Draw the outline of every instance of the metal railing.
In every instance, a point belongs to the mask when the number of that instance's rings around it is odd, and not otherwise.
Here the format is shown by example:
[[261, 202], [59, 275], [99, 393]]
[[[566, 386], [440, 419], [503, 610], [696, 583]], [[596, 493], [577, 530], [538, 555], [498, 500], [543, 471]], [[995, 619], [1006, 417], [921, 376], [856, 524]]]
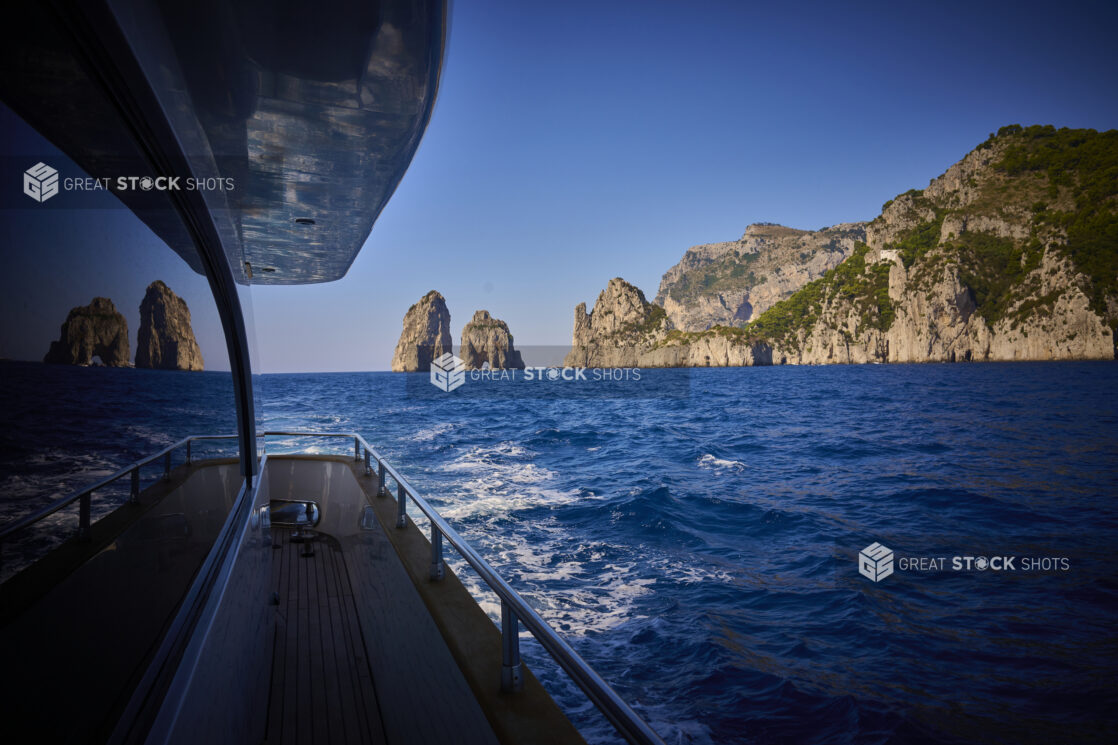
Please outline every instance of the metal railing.
[[163, 458], [163, 478], [169, 478], [172, 466], [172, 453], [185, 446], [187, 465], [192, 461], [192, 446], [194, 441], [237, 439], [238, 435], [196, 435], [182, 439], [155, 454], [135, 462], [92, 484], [82, 488], [0, 528], [0, 545], [10, 536], [73, 504], [76, 500], [79, 504], [78, 539], [84, 542], [90, 540], [91, 512], [94, 491], [102, 490], [127, 475], [131, 475], [131, 484], [129, 502], [137, 503], [140, 495], [140, 469]]
[[490, 565], [437, 511], [422, 495], [358, 434], [297, 431], [269, 432], [265, 436], [345, 438], [354, 441], [354, 460], [363, 460], [366, 475], [377, 474], [377, 495], [387, 496], [386, 479], [390, 476], [397, 486], [397, 528], [407, 528], [407, 505], [409, 498], [430, 521], [431, 581], [439, 581], [444, 577], [443, 541], [448, 542], [501, 600], [502, 669], [501, 686], [504, 691], [517, 691], [522, 684], [519, 644], [519, 624], [523, 625], [572, 679], [626, 740], [643, 745], [663, 745], [661, 738]]
[[[397, 501], [396, 528], [407, 528], [407, 501], [414, 503], [430, 522], [431, 581], [441, 581], [445, 575], [443, 543], [448, 542], [500, 599], [502, 650], [501, 689], [507, 692], [518, 691], [523, 684], [518, 630], [521, 624], [529, 631], [627, 741], [644, 745], [663, 745], [661, 738], [490, 565], [437, 511], [428, 501], [359, 434], [304, 431], [266, 431], [257, 437], [298, 437], [337, 438], [354, 441], [354, 461], [363, 461], [366, 476], [377, 475], [377, 496], [388, 497], [387, 481], [389, 477], [396, 483]], [[92, 494], [128, 474], [132, 477], [131, 500], [139, 498], [139, 468], [164, 458], [164, 478], [171, 472], [171, 453], [185, 445], [187, 464], [191, 462], [193, 442], [203, 440], [237, 439], [237, 435], [199, 435], [185, 438], [154, 455], [136, 462], [105, 478], [0, 529], [0, 540], [80, 500], [79, 537], [88, 541]]]

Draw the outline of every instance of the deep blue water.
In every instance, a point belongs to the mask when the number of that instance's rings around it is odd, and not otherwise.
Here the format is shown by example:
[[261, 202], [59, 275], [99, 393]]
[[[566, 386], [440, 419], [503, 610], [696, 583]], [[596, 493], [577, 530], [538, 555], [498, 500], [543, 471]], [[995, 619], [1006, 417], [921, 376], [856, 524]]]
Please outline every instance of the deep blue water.
[[[588, 401], [408, 396], [402, 376], [385, 373], [262, 376], [257, 384], [264, 427], [358, 430], [399, 467], [573, 645], [671, 743], [1030, 743], [1118, 741], [1118, 580], [1113, 547], [1118, 536], [1118, 365], [1110, 363], [795, 367], [693, 370], [688, 397]], [[0, 492], [11, 515], [120, 462], [121, 447], [138, 456], [189, 432], [228, 429], [233, 417], [215, 405], [232, 399], [225, 376], [4, 365], [3, 404], [21, 431], [0, 438]], [[592, 741], [610, 742], [609, 729], [538, 647], [525, 642], [525, 657]], [[947, 558], [944, 571], [900, 571], [876, 583], [858, 575], [855, 556], [875, 540], [895, 551], [895, 563], [918, 556]], [[1014, 571], [952, 571], [954, 556], [1015, 556]], [[44, 385], [70, 397], [44, 415], [29, 403]], [[96, 423], [73, 419], [80, 386], [97, 400]], [[62, 421], [76, 450], [37, 435]], [[153, 420], [146, 407], [164, 405], [175, 409]], [[1026, 571], [1024, 560], [1055, 560]], [[478, 591], [492, 613], [496, 602]]]

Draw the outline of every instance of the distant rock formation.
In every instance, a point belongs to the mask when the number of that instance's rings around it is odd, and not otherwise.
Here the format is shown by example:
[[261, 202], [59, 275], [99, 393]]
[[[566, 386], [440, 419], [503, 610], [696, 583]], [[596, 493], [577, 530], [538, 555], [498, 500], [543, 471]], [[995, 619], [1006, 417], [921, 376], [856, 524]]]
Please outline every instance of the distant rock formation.
[[127, 323], [123, 315], [119, 313], [110, 299], [96, 296], [89, 305], [76, 307], [71, 310], [61, 328], [59, 340], [52, 342], [43, 362], [53, 364], [90, 365], [94, 356], [98, 357], [106, 367], [125, 367], [129, 365], [130, 352]]
[[[665, 275], [659, 295], [665, 307], [647, 303], [640, 291], [619, 279], [612, 280], [589, 315], [583, 303], [576, 307], [572, 351], [566, 364], [599, 367], [627, 367], [1101, 359], [1118, 359], [1118, 256], [1112, 236], [1118, 233], [1118, 191], [1109, 175], [1118, 170], [1118, 132], [1011, 126], [1003, 128], [921, 190], [910, 190], [888, 201], [870, 223], [849, 223], [813, 233], [769, 225], [751, 226], [739, 243], [696, 247]], [[778, 274], [796, 281], [773, 284], [775, 301], [763, 312], [737, 304], [760, 302], [759, 290]], [[773, 268], [758, 272], [767, 256], [773, 260]]]
[[748, 225], [740, 240], [702, 245], [688, 249], [681, 260], [664, 274], [654, 302], [663, 306], [674, 327], [681, 331], [702, 331], [715, 326], [741, 327], [839, 264], [853, 252], [856, 243], [866, 241], [866, 223], [846, 223], [816, 231], [799, 230], [769, 223]]
[[186, 302], [179, 297], [159, 279], [149, 285], [140, 306], [140, 325], [137, 341], [138, 346], [135, 363], [136, 368], [200, 371], [204, 368], [203, 359], [192, 329], [190, 312]]
[[463, 361], [467, 370], [481, 369], [487, 362], [490, 369], [524, 369], [525, 365], [519, 352], [514, 349], [512, 336], [507, 325], [503, 320], [492, 318], [488, 310], [477, 310], [470, 322], [465, 325], [462, 331], [460, 350], [458, 355]]
[[[647, 301], [641, 290], [620, 278], [614, 278], [600, 294], [592, 311], [587, 314], [584, 302], [575, 308], [575, 323], [571, 350], [564, 362], [565, 366], [599, 368], [634, 367], [650, 368], [673, 367], [746, 366], [772, 364], [772, 349], [761, 340], [744, 341], [716, 335], [682, 334], [675, 329], [661, 306]], [[693, 342], [686, 341], [687, 337], [696, 337]]]
[[563, 364], [569, 366], [604, 367], [625, 366], [636, 366], [641, 349], [650, 346], [651, 340], [661, 338], [671, 327], [663, 308], [648, 302], [640, 289], [620, 278], [613, 278], [599, 295], [592, 311], [587, 314], [585, 302], [576, 307], [571, 351]]
[[450, 316], [444, 297], [436, 291], [431, 290], [420, 301], [410, 307], [403, 320], [403, 329], [393, 356], [391, 367], [393, 372], [429, 372], [432, 360], [446, 353], [452, 352], [452, 341], [450, 331]]
[[1118, 233], [1118, 194], [1109, 175], [1118, 170], [1118, 132], [1010, 126], [1002, 129], [921, 190], [911, 190], [884, 204], [881, 214], [866, 226], [866, 240], [836, 271], [798, 292], [784, 307], [774, 308], [749, 331], [772, 344], [774, 361], [804, 364], [883, 362], [929, 362], [1085, 359], [1116, 359], [1118, 348], [1118, 256], [1112, 236]]

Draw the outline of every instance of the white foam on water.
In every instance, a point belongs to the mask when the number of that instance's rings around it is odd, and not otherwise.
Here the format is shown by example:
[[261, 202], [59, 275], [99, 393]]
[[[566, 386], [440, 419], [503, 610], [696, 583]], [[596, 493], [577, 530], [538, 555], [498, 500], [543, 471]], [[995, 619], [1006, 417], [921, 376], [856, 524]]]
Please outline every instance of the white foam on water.
[[[560, 524], [561, 507], [605, 501], [609, 498], [566, 487], [557, 473], [533, 462], [537, 454], [517, 443], [508, 441], [489, 446], [476, 446], [454, 451], [453, 459], [435, 468], [436, 481], [426, 488], [438, 509], [551, 626], [566, 638], [581, 639], [610, 632], [620, 646], [613, 654], [627, 655], [627, 626], [654, 621], [643, 609], [661, 581], [683, 585], [732, 583], [732, 575], [716, 566], [658, 550], [635, 549], [631, 544], [588, 538], [579, 527]], [[642, 713], [673, 743], [711, 743], [710, 729], [698, 720], [683, 720], [669, 707], [650, 708]], [[445, 558], [496, 626], [500, 624], [501, 601], [452, 549]], [[437, 425], [412, 435], [414, 441], [430, 441], [452, 430], [450, 425]], [[708, 457], [703, 466], [735, 472], [744, 469], [744, 464]], [[598, 733], [593, 725], [584, 733], [592, 743], [614, 741], [608, 730]], [[577, 707], [583, 696], [574, 691], [566, 704]], [[609, 643], [603, 636], [591, 644]], [[531, 636], [522, 628], [522, 639]]]
[[745, 463], [738, 461], [717, 458], [711, 454], [703, 454], [698, 462], [698, 467], [707, 470], [713, 471], [717, 473], [722, 472], [730, 472], [739, 473], [745, 470], [747, 467]]
[[[641, 599], [653, 592], [652, 586], [661, 579], [682, 584], [732, 582], [730, 575], [721, 569], [690, 563], [659, 552], [636, 555], [629, 544], [589, 541], [557, 522], [557, 516], [533, 514], [530, 522], [516, 513], [542, 508], [553, 509], [605, 499], [573, 488], [567, 490], [551, 484], [559, 479], [553, 471], [531, 463], [534, 454], [512, 441], [494, 445], [472, 447], [438, 469], [450, 477], [452, 485], [435, 501], [441, 514], [460, 529], [506, 578], [524, 593], [538, 611], [564, 633], [576, 635], [606, 631], [638, 618]], [[464, 568], [460, 574], [492, 619], [499, 621], [499, 603], [474, 573]]]
[[531, 463], [531, 454], [523, 447], [510, 442], [503, 442], [491, 447], [473, 447], [450, 462], [440, 466], [438, 470], [451, 476], [453, 486], [439, 490], [447, 496], [436, 501], [441, 514], [448, 519], [457, 520], [499, 515], [541, 507], [549, 508], [569, 503], [579, 498], [578, 489], [561, 489], [544, 485], [556, 479], [556, 472]]
[[453, 430], [455, 425], [444, 422], [425, 429], [418, 430], [409, 437], [404, 439], [416, 442], [426, 442], [431, 441]]
[[123, 435], [137, 443], [148, 444], [159, 447], [165, 447], [175, 443], [182, 438], [175, 438], [170, 433], [154, 428], [142, 425], [132, 424], [123, 428]]
[[[548, 518], [544, 521], [534, 519], [531, 525], [517, 525], [514, 516], [512, 524], [504, 518], [499, 527], [489, 520], [480, 535], [473, 529], [467, 537], [510, 583], [520, 591], [537, 611], [563, 634], [578, 636], [609, 631], [646, 616], [639, 611], [643, 598], [652, 594], [657, 581], [667, 581], [686, 585], [721, 583], [732, 584], [732, 575], [721, 569], [686, 563], [666, 555], [634, 555], [631, 546], [603, 542], [587, 543], [575, 537], [571, 531]], [[499, 618], [499, 604], [476, 575], [464, 568], [459, 574], [496, 623]]]
[[[33, 454], [27, 457], [24, 462], [33, 469], [34, 473], [13, 474], [0, 478], [0, 492], [6, 499], [6, 510], [12, 515], [23, 507], [26, 513], [53, 500], [69, 494], [73, 491], [110, 475], [119, 469], [122, 465], [95, 454], [81, 453], [70, 453], [54, 450]], [[19, 505], [20, 501], [39, 503]]]

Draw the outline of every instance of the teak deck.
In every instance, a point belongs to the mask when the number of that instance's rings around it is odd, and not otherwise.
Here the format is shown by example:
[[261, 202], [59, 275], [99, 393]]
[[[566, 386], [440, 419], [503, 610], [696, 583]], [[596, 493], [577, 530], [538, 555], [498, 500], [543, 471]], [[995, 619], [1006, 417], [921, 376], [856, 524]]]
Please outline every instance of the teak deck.
[[321, 534], [310, 543], [291, 542], [292, 529], [273, 529], [273, 542], [278, 547], [273, 554], [273, 578], [278, 598], [268, 722], [268, 743], [387, 743], [348, 575], [337, 541]]
[[[311, 543], [291, 542], [292, 528], [273, 528], [273, 580], [278, 599], [266, 741], [270, 745], [334, 743], [375, 743], [448, 742], [495, 745], [497, 740], [423, 604], [380, 530], [373, 530], [343, 545], [333, 537], [318, 533]], [[379, 571], [368, 571], [364, 554], [351, 560], [361, 568], [357, 581], [371, 585], [355, 595], [345, 553], [367, 548], [393, 561], [373, 563]], [[374, 606], [391, 597], [391, 622]], [[377, 670], [388, 680], [375, 680]]]

